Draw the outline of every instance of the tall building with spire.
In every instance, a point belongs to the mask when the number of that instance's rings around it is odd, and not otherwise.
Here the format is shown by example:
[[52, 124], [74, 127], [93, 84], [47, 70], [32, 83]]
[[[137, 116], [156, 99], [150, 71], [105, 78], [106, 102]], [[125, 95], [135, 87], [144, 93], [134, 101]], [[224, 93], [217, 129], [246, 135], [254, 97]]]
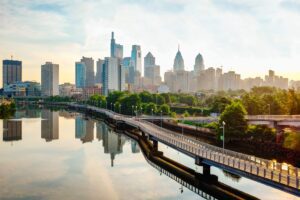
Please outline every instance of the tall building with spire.
[[111, 53], [111, 57], [123, 58], [123, 45], [117, 44], [114, 37], [114, 32], [112, 32], [111, 37], [111, 42], [110, 47]]
[[199, 53], [196, 57], [195, 60], [194, 71], [197, 75], [201, 70], [202, 72], [205, 68], [203, 58], [201, 54]]
[[184, 69], [184, 61], [181, 53], [180, 50], [179, 46], [178, 45], [178, 50], [177, 52], [174, 60], [173, 71], [183, 71]]

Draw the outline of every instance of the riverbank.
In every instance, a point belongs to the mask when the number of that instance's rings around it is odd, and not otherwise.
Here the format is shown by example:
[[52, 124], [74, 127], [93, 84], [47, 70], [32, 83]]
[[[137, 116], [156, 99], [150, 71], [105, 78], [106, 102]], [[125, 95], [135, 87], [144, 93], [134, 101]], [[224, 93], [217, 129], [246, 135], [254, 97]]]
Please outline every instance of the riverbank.
[[1, 99], [0, 102], [0, 117], [1, 119], [5, 119], [10, 117], [13, 116], [13, 115], [16, 110], [16, 105], [14, 101], [12, 100]]

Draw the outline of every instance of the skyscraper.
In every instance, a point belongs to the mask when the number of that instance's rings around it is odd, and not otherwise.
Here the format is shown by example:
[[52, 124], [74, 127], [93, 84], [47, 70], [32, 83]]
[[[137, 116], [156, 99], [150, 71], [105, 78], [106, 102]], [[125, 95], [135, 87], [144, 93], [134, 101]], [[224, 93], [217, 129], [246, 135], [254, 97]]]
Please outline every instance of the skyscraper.
[[94, 62], [93, 58], [83, 57], [82, 56], [81, 62], [84, 63], [85, 67], [85, 87], [93, 87], [94, 85], [94, 81], [95, 83], [94, 78], [95, 78], [94, 75]]
[[144, 58], [144, 68], [151, 67], [151, 66], [155, 65], [155, 58], [152, 54], [151, 52], [148, 52], [146, 56]]
[[179, 48], [178, 46], [178, 50], [175, 57], [173, 67], [173, 71], [183, 71], [184, 69], [184, 61], [181, 53]]
[[111, 35], [111, 42], [110, 47], [111, 53], [111, 57], [123, 58], [123, 45], [117, 44], [115, 41], [114, 36], [114, 32], [112, 32]]
[[102, 83], [103, 73], [103, 68], [104, 60], [100, 59], [99, 58], [96, 64], [97, 70], [95, 78], [95, 83], [98, 83], [96, 84]]
[[85, 88], [86, 71], [86, 68], [85, 63], [81, 62], [76, 62], [75, 65], [75, 78], [76, 88]]
[[144, 77], [149, 79], [150, 80], [152, 85], [156, 85], [160, 84], [161, 80], [160, 73], [160, 66], [155, 64], [155, 57], [150, 53], [152, 52], [148, 52], [148, 53], [144, 58]]
[[3, 60], [3, 87], [9, 84], [12, 84], [17, 82], [21, 82], [22, 80], [22, 61], [12, 60]]
[[131, 57], [133, 69], [134, 69], [135, 75], [141, 75], [142, 70], [141, 61], [141, 47], [138, 45], [132, 45]]
[[201, 71], [205, 70], [204, 69], [204, 63], [202, 55], [199, 53], [196, 57], [195, 59], [194, 72], [197, 74]]
[[102, 91], [104, 95], [109, 95], [107, 94], [111, 91], [120, 91], [124, 90], [125, 82], [125, 76], [123, 68], [120, 62], [121, 61], [119, 58], [113, 57], [106, 57], [104, 62], [103, 69]]
[[59, 95], [59, 86], [58, 88], [59, 82], [59, 65], [57, 64], [53, 64], [50, 62], [46, 62], [45, 64], [41, 66], [41, 94], [44, 96], [52, 96]]
[[132, 67], [131, 66], [131, 57], [125, 57], [124, 59], [123, 57], [122, 64], [122, 69], [124, 70], [125, 82], [126, 83], [133, 83], [134, 81], [135, 80], [131, 80], [130, 77], [130, 71]]

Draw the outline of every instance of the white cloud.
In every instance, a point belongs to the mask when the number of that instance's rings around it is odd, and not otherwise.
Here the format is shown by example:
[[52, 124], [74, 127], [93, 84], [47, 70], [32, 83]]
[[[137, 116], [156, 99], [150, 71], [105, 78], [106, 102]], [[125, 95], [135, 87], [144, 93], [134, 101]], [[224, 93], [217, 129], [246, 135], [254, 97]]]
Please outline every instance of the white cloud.
[[224, 1], [217, 0], [213, 1], [205, 0], [172, 1], [168, 0], [160, 1], [135, 1], [131, 0], [123, 1], [119, 0], [115, 1], [104, 0], [100, 1], [84, 1], [80, 0], [72, 1], [47, 1], [42, 4], [38, 1], [6, 1], [2, 3], [0, 10], [0, 23], [1, 27], [0, 34], [0, 58], [4, 59], [13, 54], [29, 66], [24, 69], [24, 79], [39, 79], [40, 65], [49, 59], [61, 65], [61, 82], [68, 81], [74, 82], [74, 62], [83, 55], [95, 58], [109, 56], [110, 31], [114, 30], [117, 42], [124, 45], [125, 56], [130, 54], [132, 44], [141, 44], [143, 55], [150, 51], [154, 54], [163, 71], [171, 69], [178, 44], [180, 45], [187, 69], [192, 69], [197, 52], [203, 53], [206, 65], [216, 67], [223, 65], [226, 71], [232, 69], [245, 76], [263, 76], [270, 67], [284, 75], [288, 75], [296, 80], [300, 74], [299, 62], [300, 44], [299, 36], [300, 32], [300, 12], [295, 12], [298, 7], [295, 1], [287, 1], [288, 3], [279, 0], [247, 1], [228, 0]]

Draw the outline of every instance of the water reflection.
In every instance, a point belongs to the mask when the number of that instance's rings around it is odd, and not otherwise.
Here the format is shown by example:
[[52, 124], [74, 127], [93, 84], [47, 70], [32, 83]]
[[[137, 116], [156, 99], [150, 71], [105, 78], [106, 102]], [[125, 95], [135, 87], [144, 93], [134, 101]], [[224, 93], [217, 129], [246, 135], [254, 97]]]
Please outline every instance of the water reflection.
[[94, 139], [94, 122], [90, 120], [83, 120], [81, 116], [77, 116], [75, 119], [75, 138], [79, 139], [83, 142], [82, 143], [92, 142]]
[[[0, 178], [0, 185], [4, 186], [0, 191], [0, 199], [17, 199], [21, 197], [33, 197], [37, 199], [198, 199], [199, 195], [206, 199], [211, 197], [204, 197], [198, 187], [188, 188], [193, 184], [187, 185], [177, 175], [160, 166], [147, 163], [137, 142], [115, 132], [103, 122], [91, 120], [80, 114], [66, 111], [53, 112], [49, 110], [44, 110], [37, 112], [26, 112], [32, 117], [40, 115], [42, 120], [3, 120], [3, 142], [18, 140], [18, 145], [11, 146], [0, 142]], [[218, 180], [237, 189], [264, 199], [297, 199], [293, 196], [244, 178], [236, 177], [214, 167], [213, 174], [218, 176]], [[174, 160], [175, 155], [180, 158], [178, 162], [182, 163], [194, 170], [194, 160], [185, 164], [186, 157], [174, 151], [174, 156], [171, 149], [159, 144], [163, 149], [164, 155]], [[49, 142], [57, 139], [61, 142]], [[73, 182], [81, 182], [78, 186]], [[17, 117], [21, 116], [26, 117], [25, 113]], [[267, 193], [269, 198], [265, 198]], [[12, 173], [3, 173], [8, 171]]]
[[41, 138], [45, 139], [47, 141], [45, 142], [50, 142], [50, 141], [59, 139], [59, 116], [58, 112], [52, 112], [49, 110], [42, 110], [41, 116], [43, 120], [41, 122]]
[[3, 123], [3, 141], [7, 142], [8, 141], [13, 141], [22, 140], [22, 121], [12, 120], [4, 120]]

